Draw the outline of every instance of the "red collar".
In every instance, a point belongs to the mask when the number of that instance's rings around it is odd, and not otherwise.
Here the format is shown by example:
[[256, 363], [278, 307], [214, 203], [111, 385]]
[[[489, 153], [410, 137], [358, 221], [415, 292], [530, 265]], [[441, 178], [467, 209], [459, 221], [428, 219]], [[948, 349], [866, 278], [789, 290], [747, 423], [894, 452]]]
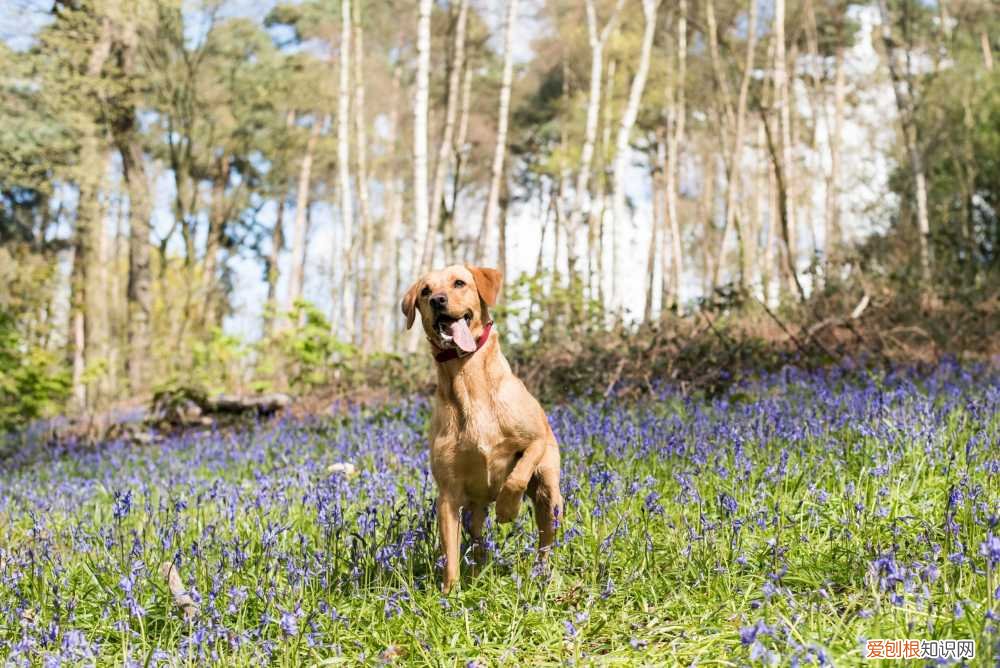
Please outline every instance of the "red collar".
[[485, 325], [482, 333], [476, 342], [476, 351], [467, 353], [454, 348], [445, 349], [435, 353], [435, 360], [440, 363], [468, 356], [473, 354], [482, 348], [487, 342], [489, 338], [494, 321], [488, 321]]

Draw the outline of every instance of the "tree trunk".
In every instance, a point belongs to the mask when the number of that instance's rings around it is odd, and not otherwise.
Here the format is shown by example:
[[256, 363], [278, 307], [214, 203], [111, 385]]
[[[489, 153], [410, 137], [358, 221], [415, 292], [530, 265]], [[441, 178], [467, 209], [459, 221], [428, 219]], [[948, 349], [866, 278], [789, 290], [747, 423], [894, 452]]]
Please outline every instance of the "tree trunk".
[[[385, 230], [379, 283], [380, 293], [378, 301], [380, 314], [392, 314], [396, 317], [380, 317], [379, 350], [389, 350], [396, 329], [394, 325], [398, 322], [399, 309], [393, 307], [393, 302], [399, 293], [393, 294], [393, 288], [400, 284], [400, 271], [398, 238], [402, 227], [403, 211], [403, 185], [391, 165], [384, 181], [388, 190], [389, 203], [387, 215], [387, 226]], [[399, 138], [402, 67], [398, 61], [393, 70], [391, 101], [389, 120], [386, 136], [386, 143], [393, 157], [399, 155]]]
[[212, 194], [202, 280], [202, 323], [204, 330], [208, 332], [217, 327], [220, 321], [220, 308], [223, 297], [219, 292], [220, 282], [217, 276], [219, 257], [224, 239], [226, 221], [228, 217], [228, 210], [225, 194], [230, 175], [231, 157], [228, 153], [223, 153], [216, 162], [216, 172], [212, 181]]
[[986, 30], [982, 30], [980, 33], [980, 44], [983, 57], [984, 65], [987, 71], [992, 71], [994, 67], [994, 60], [989, 36]]
[[[444, 127], [436, 159], [430, 206], [428, 233], [425, 237], [421, 265], [426, 266], [433, 264], [436, 235], [440, 224], [445, 180], [456, 150], [454, 139], [454, 128], [459, 102], [461, 81], [465, 67], [465, 37], [469, 0], [460, 0], [454, 31], [453, 56], [449, 66], [447, 101]], [[454, 261], [454, 249], [453, 230], [444, 230], [446, 262]], [[468, 117], [468, 106], [463, 107], [464, 121], [467, 129]]]
[[840, 147], [843, 128], [846, 92], [844, 65], [845, 48], [838, 45], [835, 58], [834, 109], [833, 127], [828, 137], [831, 164], [826, 192], [825, 233], [826, 258], [828, 263], [842, 239], [842, 232], [840, 228], [839, 188], [840, 182]]
[[152, 204], [148, 180], [145, 172], [142, 149], [138, 132], [134, 97], [135, 60], [137, 45], [137, 37], [134, 22], [126, 20], [122, 27], [119, 55], [124, 79], [128, 88], [127, 97], [123, 107], [119, 109], [113, 127], [116, 146], [121, 158], [123, 178], [127, 188], [129, 203], [129, 243], [127, 290], [127, 348], [126, 367], [132, 395], [144, 391], [149, 380], [149, 363], [152, 358], [151, 351], [152, 280], [150, 264], [150, 241]]
[[[777, 268], [775, 258], [775, 254], [777, 246], [778, 212], [780, 205], [778, 197], [776, 182], [776, 171], [772, 163], [767, 168], [767, 212], [765, 232], [766, 236], [764, 253], [761, 270], [762, 284], [762, 297], [766, 304], [775, 304], [778, 295], [773, 294], [773, 278]], [[761, 132], [765, 131], [765, 125], [761, 123]], [[780, 271], [776, 272], [780, 275]]]
[[931, 282], [931, 263], [929, 243], [929, 223], [927, 199], [926, 173], [924, 168], [922, 151], [920, 150], [914, 114], [912, 79], [911, 73], [907, 70], [905, 78], [899, 71], [895, 61], [895, 40], [892, 33], [892, 20], [886, 0], [879, 0], [879, 7], [881, 16], [883, 41], [885, 45], [886, 59], [893, 86], [904, 141], [915, 186], [919, 240], [920, 277], [925, 295], [929, 295], [932, 289]]
[[337, 125], [337, 141], [338, 183], [340, 198], [340, 216], [342, 224], [342, 236], [340, 254], [341, 280], [339, 286], [334, 287], [334, 303], [341, 305], [341, 317], [331, 320], [331, 330], [336, 329], [336, 320], [340, 320], [345, 339], [349, 342], [354, 341], [355, 305], [355, 285], [353, 249], [355, 244], [353, 202], [350, 172], [350, 108], [351, 46], [352, 21], [351, 0], [341, 0], [341, 30], [339, 74]]
[[458, 134], [454, 143], [454, 156], [455, 166], [453, 171], [452, 182], [451, 204], [446, 212], [443, 224], [445, 240], [445, 251], [449, 262], [457, 261], [459, 256], [457, 231], [455, 223], [458, 197], [461, 187], [461, 175], [467, 152], [467, 141], [471, 99], [472, 70], [466, 60], [463, 67], [461, 100], [459, 117]]
[[[290, 188], [291, 179], [287, 179], [280, 187], [280, 195], [277, 201], [276, 220], [272, 229], [271, 246], [267, 263], [267, 274], [268, 292], [266, 312], [269, 319], [265, 324], [265, 332], [270, 333], [275, 333], [281, 321], [279, 316], [280, 306], [278, 302], [277, 287], [280, 275], [279, 268], [280, 255], [285, 246], [284, 225], [284, 218], [287, 195]], [[286, 114], [286, 133], [290, 132], [295, 122], [296, 112], [290, 108]]]
[[356, 181], [358, 193], [359, 214], [362, 242], [363, 273], [359, 273], [362, 284], [360, 289], [361, 295], [359, 320], [363, 334], [361, 342], [362, 352], [366, 354], [371, 352], [376, 343], [376, 338], [373, 334], [373, 321], [377, 316], [374, 303], [376, 275], [374, 268], [374, 229], [370, 211], [368, 187], [369, 179], [367, 152], [368, 141], [367, 132], [368, 117], [366, 112], [365, 93], [364, 52], [363, 29], [361, 17], [361, 3], [355, 3], [353, 10], [354, 17], [353, 34], [354, 99], [355, 103], [354, 115], [356, 143]]
[[[76, 216], [76, 248], [71, 300], [73, 315], [74, 366], [73, 385], [78, 410], [94, 405], [106, 397], [106, 381], [100, 380], [90, 393], [83, 380], [87, 366], [95, 367], [107, 359], [108, 333], [108, 318], [105, 294], [105, 268], [101, 262], [104, 233], [99, 200], [99, 191], [106, 166], [100, 124], [97, 118], [91, 118], [81, 144], [79, 168], [77, 177], [78, 197]], [[104, 101], [103, 91], [98, 89], [100, 76], [110, 52], [112, 40], [112, 26], [108, 17], [100, 17], [99, 32], [86, 66], [87, 83], [95, 87], [93, 91], [95, 114]]]
[[507, 218], [509, 202], [509, 191], [507, 181], [503, 180], [499, 201], [498, 224], [498, 256], [497, 267], [501, 272], [504, 277], [508, 276], [507, 253]]
[[650, 224], [650, 238], [647, 253], [647, 264], [646, 271], [647, 283], [645, 295], [643, 317], [646, 323], [651, 323], [654, 306], [655, 278], [656, 259], [659, 242], [661, 222], [664, 218], [663, 185], [664, 177], [663, 170], [666, 160], [666, 151], [664, 135], [661, 128], [656, 134], [656, 158], [652, 171], [652, 187], [651, 191], [652, 207], [652, 216]]
[[668, 135], [666, 185], [666, 212], [669, 220], [670, 230], [672, 281], [670, 294], [664, 294], [664, 301], [661, 311], [665, 313], [671, 310], [682, 311], [681, 295], [683, 268], [682, 244], [677, 202], [678, 197], [680, 148], [684, 143], [686, 116], [686, 97], [685, 92], [686, 76], [687, 28], [687, 0], [679, 0], [678, 6], [677, 37], [677, 59], [676, 82], [671, 85], [668, 78], [668, 84], [671, 88], [667, 99], [671, 100], [667, 115]]
[[567, 247], [568, 243], [565, 239], [565, 229], [567, 216], [562, 201], [563, 194], [566, 189], [568, 177], [564, 174], [560, 177], [554, 204], [555, 210], [553, 260], [553, 274], [551, 278], [549, 289], [549, 296], [553, 295], [557, 288], [562, 287], [561, 274], [561, 250]]
[[266, 262], [267, 299], [265, 309], [264, 334], [272, 333], [274, 325], [277, 321], [277, 312], [278, 308], [277, 297], [277, 286], [280, 275], [279, 268], [280, 257], [285, 245], [284, 230], [285, 196], [288, 190], [282, 189], [280, 197], [276, 203], [276, 214], [274, 226], [272, 227], [270, 248]]
[[786, 269], [790, 278], [791, 286], [797, 293], [800, 300], [805, 302], [806, 296], [798, 276], [794, 262], [794, 256], [790, 251], [792, 246], [788, 213], [790, 209], [788, 193], [784, 173], [783, 161], [775, 144], [765, 112], [762, 107], [761, 116], [764, 127], [769, 152], [773, 161], [778, 202], [780, 228], [783, 237], [785, 249]]
[[130, 388], [133, 394], [144, 390], [149, 379], [149, 362], [151, 358], [151, 345], [150, 330], [152, 311], [152, 281], [150, 263], [151, 202], [148, 183], [143, 165], [142, 150], [136, 137], [131, 132], [119, 147], [125, 179], [129, 195], [129, 253], [127, 290], [128, 348], [127, 365]]
[[[631, 132], [636, 120], [649, 69], [650, 57], [655, 33], [657, 10], [660, 0], [642, 0], [642, 8], [645, 22], [638, 67], [631, 83], [628, 99], [620, 122], [616, 139], [613, 169], [613, 206], [615, 239], [626, 219], [625, 173], [627, 168]], [[618, 282], [616, 279], [612, 292], [612, 303], [620, 308], [620, 296], [617, 289]], [[617, 252], [614, 258], [617, 262]]]
[[604, 47], [617, 24], [624, 0], [617, 0], [612, 15], [602, 30], [598, 33], [596, 12], [593, 0], [586, 0], [588, 36], [591, 52], [590, 88], [588, 99], [584, 144], [581, 151], [580, 164], [576, 180], [573, 204], [568, 216], [566, 227], [567, 261], [567, 273], [574, 301], [579, 302], [577, 295], [582, 292], [579, 288], [577, 239], [589, 186], [596, 136], [601, 94]]
[[313, 123], [300, 166], [296, 196], [289, 278], [285, 306], [286, 311], [293, 309], [297, 301], [301, 300], [304, 280], [305, 250], [307, 239], [307, 213], [309, 207], [311, 172], [315, 148], [326, 120], [314, 114]]
[[785, 0], [775, 0], [774, 8], [775, 54], [774, 81], [776, 102], [780, 116], [781, 156], [781, 166], [776, 168], [778, 174], [781, 203], [784, 209], [782, 217], [786, 248], [788, 259], [789, 280], [804, 300], [797, 274], [797, 233], [794, 198], [795, 189], [793, 171], [790, 97], [787, 67], [785, 24]]
[[717, 178], [718, 162], [714, 153], [707, 146], [703, 149], [702, 158], [702, 184], [701, 197], [698, 208], [699, 219], [703, 222], [702, 249], [704, 268], [703, 277], [702, 296], [707, 299], [713, 296], [715, 268], [713, 263], [714, 257], [711, 250], [713, 243], [715, 224], [715, 187]]
[[[428, 94], [430, 61], [430, 22], [433, 0], [419, 0], [419, 8], [417, 34], [417, 66], [413, 129], [413, 178], [414, 222], [417, 235], [415, 239], [416, 247], [414, 253], [420, 253], [419, 240], [435, 232], [430, 226], [428, 201], [427, 152]], [[430, 268], [430, 256], [424, 258], [421, 253], [419, 268], [420, 273]]]
[[[673, 303], [669, 297], [674, 289], [672, 285], [672, 249], [671, 218], [669, 208], [670, 195], [669, 191], [671, 182], [669, 171], [672, 167], [669, 161], [669, 146], [672, 140], [672, 131], [665, 114], [664, 122], [657, 131], [657, 151], [656, 155], [657, 165], [661, 180], [661, 197], [662, 201], [660, 226], [660, 282], [659, 286], [660, 298], [660, 316], [661, 320], [666, 318]], [[668, 85], [666, 101], [669, 108], [671, 92]]]
[[[749, 83], [753, 74], [756, 43], [756, 29], [748, 29], [747, 33], [745, 58], [734, 121], [735, 128], [729, 152], [726, 180], [725, 221], [716, 264], [716, 274], [712, 285], [718, 285], [720, 269], [724, 259], [724, 251], [728, 230], [735, 228], [738, 242], [738, 283], [741, 291], [746, 290], [749, 270], [747, 245], [749, 241], [738, 215], [737, 198], [741, 190], [740, 178], [743, 171], [742, 161]], [[750, 0], [748, 26], [756, 27], [758, 4], [757, 0]]]
[[533, 281], [536, 288], [531, 290], [527, 319], [529, 323], [534, 322], [537, 309], [541, 306], [541, 300], [543, 296], [541, 292], [543, 271], [544, 271], [544, 255], [547, 232], [555, 210], [555, 198], [554, 185], [551, 185], [549, 194], [548, 205], [543, 208], [540, 201], [540, 207], [541, 233], [533, 277]]
[[600, 135], [596, 159], [597, 163], [594, 169], [593, 190], [587, 218], [587, 245], [586, 249], [587, 261], [587, 292], [589, 299], [595, 300], [603, 306], [605, 302], [603, 261], [604, 263], [603, 227], [609, 171], [607, 163], [610, 153], [611, 135], [614, 113], [614, 102], [617, 60], [612, 57], [608, 63], [604, 87], [602, 92], [603, 100], [600, 111]]
[[[748, 248], [751, 252], [746, 260], [751, 272], [748, 277], [748, 289], [752, 295], [756, 292], [758, 281], [761, 277], [759, 262], [761, 253], [760, 247], [761, 235], [765, 229], [764, 214], [767, 208], [767, 190], [765, 173], [760, 163], [753, 168], [751, 210], [747, 219], [750, 229], [748, 236]], [[757, 124], [756, 137], [752, 145], [755, 155], [762, 155], [764, 141], [762, 128]], [[766, 299], [763, 287], [760, 292], [761, 299]]]
[[499, 213], [499, 201], [505, 161], [513, 64], [513, 35], [517, 14], [518, 0], [508, 0], [508, 4], [505, 25], [504, 52], [504, 61], [499, 105], [497, 137], [491, 172], [490, 187], [482, 224], [474, 254], [477, 264], [482, 264], [485, 259], [485, 249], [496, 226]]

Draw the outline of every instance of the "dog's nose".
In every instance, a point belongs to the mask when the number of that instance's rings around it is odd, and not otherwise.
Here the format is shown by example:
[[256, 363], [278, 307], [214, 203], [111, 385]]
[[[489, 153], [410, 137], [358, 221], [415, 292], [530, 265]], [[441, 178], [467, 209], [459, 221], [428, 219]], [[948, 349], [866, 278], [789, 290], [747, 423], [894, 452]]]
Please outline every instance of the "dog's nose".
[[444, 293], [438, 293], [431, 296], [429, 300], [432, 308], [440, 310], [447, 306], [447, 295]]

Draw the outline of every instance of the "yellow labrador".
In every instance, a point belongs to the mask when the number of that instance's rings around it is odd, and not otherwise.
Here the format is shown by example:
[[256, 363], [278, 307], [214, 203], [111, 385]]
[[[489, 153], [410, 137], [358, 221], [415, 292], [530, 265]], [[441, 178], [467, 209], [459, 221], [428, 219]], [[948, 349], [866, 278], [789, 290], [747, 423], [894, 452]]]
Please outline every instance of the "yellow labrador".
[[539, 558], [544, 559], [552, 545], [562, 502], [559, 486], [560, 456], [558, 446], [543, 409], [512, 371], [500, 348], [499, 337], [490, 320], [488, 308], [496, 303], [502, 275], [494, 269], [455, 265], [422, 275], [406, 292], [401, 307], [410, 329], [418, 312], [435, 360], [438, 380], [431, 426], [431, 469], [439, 490], [438, 518], [445, 564], [442, 590], [448, 592], [458, 579], [460, 554], [460, 509], [470, 510], [472, 538], [475, 542], [477, 562], [483, 558], [481, 538], [488, 505], [495, 501], [498, 522], [511, 522], [517, 515], [525, 491], [532, 500], [538, 532]]

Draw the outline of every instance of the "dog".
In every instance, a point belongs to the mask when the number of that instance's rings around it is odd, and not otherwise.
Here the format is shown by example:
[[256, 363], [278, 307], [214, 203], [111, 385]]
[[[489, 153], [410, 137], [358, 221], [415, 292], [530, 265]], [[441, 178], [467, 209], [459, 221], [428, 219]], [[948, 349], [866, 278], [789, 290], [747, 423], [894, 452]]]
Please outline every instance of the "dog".
[[500, 348], [499, 335], [489, 317], [489, 307], [495, 306], [502, 279], [499, 270], [466, 265], [454, 265], [422, 275], [406, 292], [400, 305], [410, 330], [418, 313], [436, 364], [437, 384], [430, 430], [430, 465], [439, 491], [437, 510], [442, 550], [445, 561], [442, 589], [447, 594], [458, 580], [460, 556], [460, 512], [464, 507], [470, 515], [476, 565], [484, 559], [482, 532], [489, 504], [495, 502], [497, 520], [502, 523], [515, 520], [525, 492], [531, 500], [538, 531], [538, 559], [544, 562], [552, 546], [563, 503], [559, 487], [560, 450], [542, 407], [513, 373]]

